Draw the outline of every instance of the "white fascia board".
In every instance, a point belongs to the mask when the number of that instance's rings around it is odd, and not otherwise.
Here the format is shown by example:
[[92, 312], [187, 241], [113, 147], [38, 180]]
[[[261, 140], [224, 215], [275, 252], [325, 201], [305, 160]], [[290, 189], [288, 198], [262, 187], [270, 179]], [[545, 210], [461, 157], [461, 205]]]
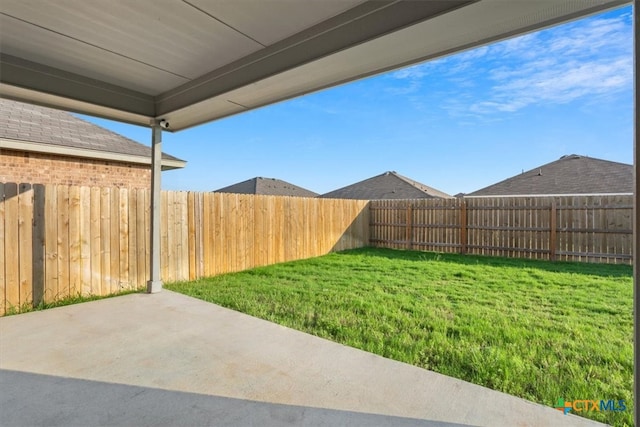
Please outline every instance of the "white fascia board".
[[[151, 157], [124, 154], [71, 147], [30, 142], [0, 138], [0, 149], [33, 152], [85, 158], [100, 160], [105, 160], [146, 165], [151, 165]], [[186, 162], [181, 160], [163, 159], [162, 164], [163, 170], [167, 170], [183, 168], [186, 166]]]

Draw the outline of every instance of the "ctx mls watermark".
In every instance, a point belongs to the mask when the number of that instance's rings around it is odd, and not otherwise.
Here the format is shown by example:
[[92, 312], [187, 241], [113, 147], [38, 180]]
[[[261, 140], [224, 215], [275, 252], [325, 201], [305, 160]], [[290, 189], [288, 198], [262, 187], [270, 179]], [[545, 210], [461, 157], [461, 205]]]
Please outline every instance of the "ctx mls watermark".
[[566, 401], [565, 399], [559, 398], [554, 406], [558, 411], [563, 411], [565, 415], [572, 411], [579, 413], [583, 412], [596, 411], [598, 412], [603, 411], [612, 411], [617, 412], [626, 411], [627, 408], [624, 400], [607, 400], [603, 399], [597, 400], [580, 400]]

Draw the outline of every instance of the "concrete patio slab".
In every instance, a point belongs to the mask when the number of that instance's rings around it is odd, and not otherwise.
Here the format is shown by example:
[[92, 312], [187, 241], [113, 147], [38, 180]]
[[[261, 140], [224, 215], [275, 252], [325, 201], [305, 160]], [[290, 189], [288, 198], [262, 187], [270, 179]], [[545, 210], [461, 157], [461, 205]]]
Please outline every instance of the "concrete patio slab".
[[9, 426], [26, 425], [68, 426], [117, 425], [313, 425], [540, 426], [595, 426], [600, 424], [502, 393], [341, 345], [173, 292], [164, 291], [158, 294], [135, 294], [0, 319], [0, 424]]

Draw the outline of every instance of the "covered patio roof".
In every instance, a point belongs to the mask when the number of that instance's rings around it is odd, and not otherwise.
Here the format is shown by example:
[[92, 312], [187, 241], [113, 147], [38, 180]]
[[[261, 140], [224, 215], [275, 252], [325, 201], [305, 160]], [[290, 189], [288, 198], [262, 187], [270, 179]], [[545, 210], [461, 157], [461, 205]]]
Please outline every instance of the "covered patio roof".
[[155, 118], [168, 120], [171, 130], [179, 130], [297, 96], [410, 64], [439, 57], [626, 4], [629, 0], [447, 0], [443, 1], [373, 0], [217, 0], [114, 0], [107, 3], [96, 0], [71, 0], [45, 3], [37, 0], [3, 0], [0, 5], [0, 96], [146, 126]]

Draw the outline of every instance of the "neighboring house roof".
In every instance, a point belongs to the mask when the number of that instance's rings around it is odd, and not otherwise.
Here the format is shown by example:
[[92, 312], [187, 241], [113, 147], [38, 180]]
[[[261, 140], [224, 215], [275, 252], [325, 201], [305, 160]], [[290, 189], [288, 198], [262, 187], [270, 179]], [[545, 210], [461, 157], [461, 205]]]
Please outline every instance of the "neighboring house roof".
[[232, 193], [241, 194], [272, 195], [285, 196], [308, 197], [315, 197], [319, 194], [282, 180], [273, 178], [256, 177], [248, 180], [215, 190], [214, 192]]
[[589, 194], [631, 194], [634, 188], [633, 179], [633, 165], [572, 154], [563, 156], [560, 159], [532, 169], [510, 178], [468, 194], [465, 196], [503, 196], [536, 195]]
[[[151, 164], [151, 148], [135, 141], [79, 118], [67, 112], [0, 98], [0, 148], [87, 158], [143, 164]], [[186, 165], [185, 161], [163, 153], [162, 160], [162, 170], [182, 168]]]
[[445, 193], [396, 173], [395, 171], [389, 171], [384, 173], [322, 195], [319, 197], [326, 198], [357, 199], [364, 200], [397, 199], [438, 198], [451, 198], [451, 196]]

